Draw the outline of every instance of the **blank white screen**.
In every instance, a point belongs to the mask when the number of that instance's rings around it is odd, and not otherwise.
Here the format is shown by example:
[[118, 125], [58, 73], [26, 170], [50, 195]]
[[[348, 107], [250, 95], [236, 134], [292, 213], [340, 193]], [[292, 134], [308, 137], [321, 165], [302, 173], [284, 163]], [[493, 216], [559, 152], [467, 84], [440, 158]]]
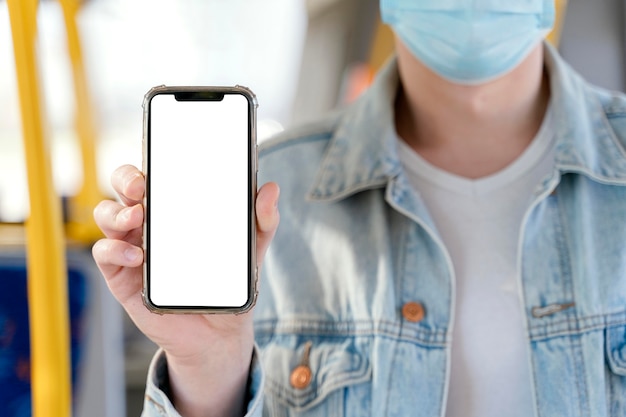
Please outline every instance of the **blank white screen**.
[[227, 93], [222, 101], [176, 101], [174, 94], [160, 94], [152, 97], [148, 173], [149, 249], [149, 299], [157, 306], [199, 307], [203, 306], [226, 307], [239, 307], [246, 303], [248, 295], [248, 186], [248, 145], [248, 102], [243, 95]]

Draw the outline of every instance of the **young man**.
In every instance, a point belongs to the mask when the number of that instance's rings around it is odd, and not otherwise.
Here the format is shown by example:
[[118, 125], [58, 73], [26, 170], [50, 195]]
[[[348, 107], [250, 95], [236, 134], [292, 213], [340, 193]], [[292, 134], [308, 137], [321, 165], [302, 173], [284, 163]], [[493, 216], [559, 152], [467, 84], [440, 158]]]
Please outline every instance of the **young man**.
[[[141, 241], [143, 177], [136, 168], [125, 166], [115, 172], [112, 181], [124, 205], [103, 201], [94, 214], [108, 238], [94, 245], [94, 255], [112, 291], [142, 331], [162, 348], [150, 368], [144, 415], [223, 416], [249, 415], [302, 416], [603, 416], [626, 415], [626, 131], [626, 98], [588, 86], [542, 39], [555, 19], [552, 0], [513, 1], [499, 0], [381, 0], [382, 17], [397, 33], [396, 57], [379, 75], [373, 86], [356, 103], [318, 123], [283, 134], [260, 151], [260, 188], [257, 202], [259, 257], [264, 262], [260, 297], [253, 314], [235, 317], [151, 315], [141, 303]], [[281, 226], [278, 232], [278, 185], [281, 190]]]

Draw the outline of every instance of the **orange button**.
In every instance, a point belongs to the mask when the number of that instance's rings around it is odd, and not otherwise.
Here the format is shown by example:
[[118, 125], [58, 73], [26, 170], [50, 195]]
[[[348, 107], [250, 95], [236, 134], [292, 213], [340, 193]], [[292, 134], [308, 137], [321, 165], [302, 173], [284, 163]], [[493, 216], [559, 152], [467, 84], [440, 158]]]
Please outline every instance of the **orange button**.
[[402, 314], [404, 318], [408, 321], [413, 322], [417, 322], [421, 321], [424, 317], [424, 309], [421, 303], [413, 302], [407, 302], [402, 308]]
[[307, 387], [310, 383], [312, 378], [312, 374], [311, 370], [308, 366], [304, 365], [300, 365], [293, 369], [290, 378], [290, 382], [293, 387], [297, 389], [303, 389]]

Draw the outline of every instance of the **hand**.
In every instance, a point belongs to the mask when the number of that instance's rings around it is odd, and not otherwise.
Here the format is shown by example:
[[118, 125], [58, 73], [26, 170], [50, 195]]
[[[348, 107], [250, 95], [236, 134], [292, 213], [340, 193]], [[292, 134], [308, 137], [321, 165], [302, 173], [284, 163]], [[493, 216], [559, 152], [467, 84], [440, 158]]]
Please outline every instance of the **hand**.
[[[160, 315], [152, 313], [144, 306], [141, 293], [143, 268], [142, 234], [144, 210], [142, 204], [146, 180], [137, 168], [127, 165], [119, 168], [112, 174], [112, 184], [122, 203], [104, 200], [94, 209], [94, 218], [106, 237], [95, 244], [92, 250], [94, 258], [114, 297], [119, 301], [140, 330], [163, 349], [167, 356], [173, 400], [178, 411], [185, 416], [204, 415], [243, 415], [245, 390], [254, 342], [251, 313], [239, 315], [186, 315], [172, 314]], [[275, 233], [279, 220], [277, 205], [279, 190], [275, 183], [268, 183], [259, 189], [256, 202], [257, 230], [257, 260], [259, 269], [265, 253]]]

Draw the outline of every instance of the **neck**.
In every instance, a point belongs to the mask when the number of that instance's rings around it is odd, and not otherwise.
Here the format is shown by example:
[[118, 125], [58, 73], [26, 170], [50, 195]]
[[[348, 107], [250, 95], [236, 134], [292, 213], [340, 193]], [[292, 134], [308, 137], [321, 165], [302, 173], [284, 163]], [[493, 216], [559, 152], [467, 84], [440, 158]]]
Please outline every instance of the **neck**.
[[543, 69], [543, 45], [538, 45], [525, 60], [512, 71], [494, 81], [474, 86], [469, 86], [452, 83], [438, 76], [414, 58], [401, 42], [397, 40], [398, 62], [401, 84], [396, 102], [396, 128], [399, 136], [425, 159], [439, 168], [464, 177], [477, 178], [492, 174], [504, 168], [516, 159], [530, 143], [540, 128], [549, 100], [549, 84]]

